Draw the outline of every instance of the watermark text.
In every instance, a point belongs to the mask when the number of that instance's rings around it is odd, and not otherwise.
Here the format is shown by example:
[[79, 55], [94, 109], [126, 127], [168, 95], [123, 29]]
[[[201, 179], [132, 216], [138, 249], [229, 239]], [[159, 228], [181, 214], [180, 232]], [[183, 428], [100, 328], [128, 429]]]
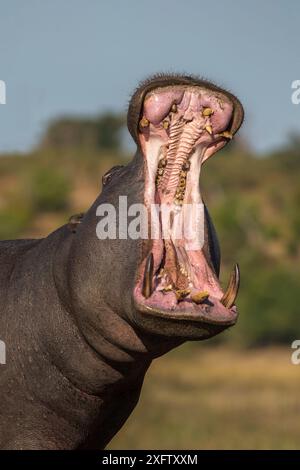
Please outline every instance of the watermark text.
[[4, 341], [0, 340], [0, 365], [2, 365], [6, 364], [6, 346]]
[[300, 80], [294, 80], [291, 85], [291, 88], [294, 90], [291, 96], [291, 100], [293, 104], [298, 105], [300, 102]]
[[6, 104], [6, 83], [2, 80], [0, 80], [0, 104]]
[[186, 240], [186, 250], [198, 250], [202, 248], [204, 244], [204, 207], [203, 203], [185, 204], [179, 207], [173, 204], [151, 204], [149, 208], [145, 204], [137, 203], [127, 206], [127, 196], [119, 196], [119, 202], [118, 207], [108, 203], [101, 204], [97, 207], [96, 214], [100, 219], [96, 227], [96, 232], [98, 239], [131, 239], [135, 240], [140, 239], [148, 239], [157, 240], [159, 239]]
[[300, 363], [300, 340], [294, 340], [292, 344], [291, 343], [291, 348], [296, 350], [292, 353], [291, 358], [291, 363], [294, 365], [299, 365]]

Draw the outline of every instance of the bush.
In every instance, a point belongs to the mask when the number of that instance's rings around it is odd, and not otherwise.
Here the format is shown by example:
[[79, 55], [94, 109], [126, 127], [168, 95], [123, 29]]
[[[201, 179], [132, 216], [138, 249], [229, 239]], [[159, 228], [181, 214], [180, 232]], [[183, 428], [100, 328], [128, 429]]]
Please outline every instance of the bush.
[[231, 336], [232, 340], [246, 346], [260, 346], [275, 343], [286, 343], [290, 344], [295, 339], [300, 338], [299, 306], [300, 294], [300, 282], [295, 273], [280, 265], [270, 264], [261, 257], [260, 262], [257, 258], [254, 266], [241, 265], [241, 277], [242, 281], [237, 303], [240, 311], [240, 319]]
[[50, 148], [58, 150], [69, 149], [110, 150], [120, 150], [122, 142], [122, 133], [125, 123], [125, 119], [123, 115], [108, 112], [98, 116], [90, 117], [64, 117], [56, 119], [50, 123], [40, 144], [40, 148]]
[[34, 210], [41, 211], [57, 211], [64, 210], [68, 205], [68, 199], [70, 191], [70, 186], [68, 178], [61, 172], [49, 167], [50, 168], [40, 168], [31, 174], [30, 189]]
[[11, 205], [0, 211], [0, 239], [12, 239], [17, 237], [21, 235], [28, 226], [31, 219], [32, 214], [29, 207], [25, 207], [19, 204], [16, 206]]

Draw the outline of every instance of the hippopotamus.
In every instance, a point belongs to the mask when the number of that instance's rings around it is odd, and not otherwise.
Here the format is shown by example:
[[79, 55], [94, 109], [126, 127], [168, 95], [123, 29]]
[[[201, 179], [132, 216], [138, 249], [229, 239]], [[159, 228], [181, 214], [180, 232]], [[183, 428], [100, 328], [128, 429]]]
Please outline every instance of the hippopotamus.
[[[209, 82], [193, 76], [160, 74], [147, 79], [133, 92], [128, 109], [128, 129], [137, 147], [135, 155], [128, 165], [115, 167], [103, 176], [102, 191], [90, 208], [44, 238], [0, 242], [0, 296], [1, 300], [0, 337], [6, 347], [6, 363], [0, 365], [1, 414], [0, 445], [1, 449], [103, 449], [122, 426], [138, 402], [145, 374], [153, 360], [187, 341], [199, 341], [213, 337], [236, 323], [238, 315], [235, 303], [240, 279], [238, 264], [234, 266], [227, 289], [222, 290], [219, 279], [220, 250], [215, 229], [202, 198], [199, 178], [202, 164], [233, 138], [243, 121], [243, 106], [234, 95]], [[129, 237], [129, 222], [139, 206], [144, 208], [143, 230], [136, 228]], [[124, 200], [128, 209], [128, 224], [124, 224], [120, 217], [124, 215]], [[184, 230], [192, 219], [197, 221], [191, 230]], [[169, 210], [159, 210], [163, 206]]]

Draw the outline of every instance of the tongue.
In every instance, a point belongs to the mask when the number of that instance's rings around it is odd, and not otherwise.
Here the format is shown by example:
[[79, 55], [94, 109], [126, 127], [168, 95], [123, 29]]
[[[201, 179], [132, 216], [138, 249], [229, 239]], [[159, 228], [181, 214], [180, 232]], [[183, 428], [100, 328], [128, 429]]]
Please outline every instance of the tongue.
[[164, 271], [167, 278], [175, 288], [175, 290], [180, 290], [189, 288], [189, 283], [188, 272], [185, 265], [187, 265], [179, 258], [180, 254], [179, 247], [175, 247], [172, 240], [165, 240], [165, 258]]
[[161, 287], [176, 291], [189, 290], [191, 295], [197, 292], [209, 292], [210, 295], [221, 300], [223, 294], [217, 277], [208, 263], [202, 250], [186, 251], [182, 243], [174, 247], [172, 240], [164, 240], [165, 252], [162, 271], [161, 269], [160, 281]]

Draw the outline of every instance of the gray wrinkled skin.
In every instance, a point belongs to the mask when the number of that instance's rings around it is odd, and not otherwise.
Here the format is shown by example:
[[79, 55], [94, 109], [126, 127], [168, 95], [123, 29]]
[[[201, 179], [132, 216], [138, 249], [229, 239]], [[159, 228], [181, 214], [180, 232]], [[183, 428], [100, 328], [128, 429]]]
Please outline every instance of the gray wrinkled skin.
[[[96, 236], [96, 208], [101, 203], [108, 202], [117, 205], [119, 195], [128, 195], [128, 205], [143, 201], [144, 182], [142, 157], [138, 151], [132, 162], [114, 173], [95, 202], [74, 231], [67, 224], [41, 240], [0, 241], [0, 295], [1, 301], [0, 324], [0, 339], [5, 341], [7, 350], [7, 365], [0, 365], [0, 448], [5, 449], [56, 449], [103, 448], [121, 427], [137, 403], [145, 374], [152, 360], [182, 343], [191, 336], [188, 329], [179, 338], [170, 326], [159, 325], [160, 334], [150, 333], [156, 327], [142, 328], [137, 324], [132, 295], [137, 268], [142, 258], [142, 240], [99, 240]], [[216, 270], [220, 269], [219, 250], [213, 228], [207, 217], [205, 250]]]

